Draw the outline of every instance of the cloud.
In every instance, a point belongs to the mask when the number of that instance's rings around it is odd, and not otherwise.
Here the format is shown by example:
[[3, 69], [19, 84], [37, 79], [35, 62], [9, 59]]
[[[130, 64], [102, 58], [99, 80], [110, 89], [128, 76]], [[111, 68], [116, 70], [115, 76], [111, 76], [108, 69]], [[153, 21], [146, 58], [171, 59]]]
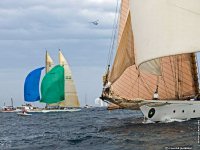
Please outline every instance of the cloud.
[[[85, 1], [77, 0], [65, 0], [51, 1], [47, 0], [37, 1], [29, 1], [25, 0], [12, 2], [8, 0], [9, 1], [0, 1], [0, 33], [1, 35], [0, 40], [37, 40], [60, 39], [83, 38], [108, 38], [112, 29], [112, 19], [115, 15], [113, 11], [114, 7], [113, 5], [113, 1], [90, 1], [84, 0]], [[94, 27], [90, 22], [97, 19], [101, 20], [99, 26]], [[103, 30], [107, 30], [106, 32]]]
[[[58, 49], [61, 49], [64, 55], [67, 59], [71, 67], [79, 94], [79, 98], [84, 105], [85, 91], [91, 99], [90, 103], [93, 103], [93, 99], [99, 96], [101, 91], [101, 77], [105, 70], [104, 69], [106, 64], [108, 49], [109, 47], [115, 13], [116, 1], [112, 0], [19, 0], [7, 0], [5, 1], [0, 1], [0, 64], [0, 82], [1, 80], [0, 88], [1, 92], [0, 97], [9, 103], [11, 96], [18, 101], [17, 105], [23, 102], [23, 85], [25, 77], [29, 71], [36, 68], [44, 65], [45, 51], [48, 50], [56, 64], [58, 61]], [[89, 22], [99, 19], [99, 25], [95, 26]]]

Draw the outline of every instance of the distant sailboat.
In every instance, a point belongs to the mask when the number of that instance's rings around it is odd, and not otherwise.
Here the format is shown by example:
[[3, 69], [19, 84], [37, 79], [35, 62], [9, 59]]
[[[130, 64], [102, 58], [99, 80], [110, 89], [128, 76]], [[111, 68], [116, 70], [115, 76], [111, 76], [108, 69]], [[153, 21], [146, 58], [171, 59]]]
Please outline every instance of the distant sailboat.
[[111, 70], [109, 70], [109, 63], [107, 73], [104, 77], [104, 88], [101, 98], [115, 104], [127, 109], [140, 109], [146, 118], [155, 121], [166, 121], [172, 119], [183, 119], [200, 118], [200, 101], [191, 101], [200, 99], [199, 94], [198, 67], [196, 54], [200, 49], [200, 23], [199, 19], [200, 5], [200, 0], [181, 1], [171, 0], [122, 0], [121, 3], [119, 27], [118, 31], [117, 50], [115, 58]]
[[1, 110], [0, 108], [0, 112], [19, 112], [20, 110], [15, 108], [13, 105], [13, 100], [11, 97], [11, 105], [10, 106], [6, 106], [5, 102], [4, 105], [2, 108]]
[[[40, 99], [39, 88], [39, 83], [41, 72], [44, 67], [39, 68], [31, 72], [27, 77], [25, 82], [24, 89], [25, 101], [32, 102], [40, 100], [40, 102], [45, 103], [47, 104], [46, 109], [47, 110], [42, 110], [42, 112], [53, 112], [74, 111], [78, 111], [81, 109], [71, 109], [69, 110], [65, 108], [70, 107], [78, 107], [78, 105], [70, 105], [68, 104], [73, 104], [73, 102], [68, 102], [67, 103], [67, 105], [64, 105], [66, 102], [64, 104], [65, 99], [67, 102], [68, 100], [67, 98], [69, 97], [71, 98], [69, 101], [71, 100], [73, 101], [72, 97], [76, 94], [68, 92], [71, 87], [74, 87], [66, 85], [66, 74], [67, 67], [66, 69], [65, 64], [61, 66], [62, 65], [58, 65], [54, 67], [53, 66], [53, 61], [47, 51], [46, 54], [46, 62], [45, 60], [46, 68], [46, 73], [44, 77], [43, 78], [41, 85], [41, 97]], [[79, 104], [78, 99], [75, 99], [75, 100], [75, 104]], [[69, 88], [66, 93], [65, 92], [67, 88]], [[59, 52], [59, 56], [60, 54], [62, 52]], [[73, 96], [70, 96], [71, 93]], [[69, 96], [66, 95], [67, 93]], [[74, 90], [75, 89], [71, 90], [74, 91]]]

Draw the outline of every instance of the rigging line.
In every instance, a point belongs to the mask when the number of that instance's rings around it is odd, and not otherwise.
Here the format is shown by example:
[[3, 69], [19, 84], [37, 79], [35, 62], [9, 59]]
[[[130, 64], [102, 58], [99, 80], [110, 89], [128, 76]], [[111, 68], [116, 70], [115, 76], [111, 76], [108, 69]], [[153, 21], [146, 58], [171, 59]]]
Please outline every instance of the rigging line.
[[180, 98], [180, 83], [179, 85], [180, 78], [179, 69], [180, 71], [179, 65], [180, 61], [179, 63], [179, 56], [181, 55], [177, 55], [177, 88], [178, 98]]
[[175, 82], [173, 83], [175, 83], [174, 87], [175, 85], [175, 96], [177, 99], [177, 56], [174, 56], [173, 61], [174, 61], [174, 65], [175, 77]]
[[191, 69], [190, 72], [191, 70], [191, 75], [193, 82], [193, 84], [195, 87], [194, 83], [195, 85], [194, 80], [194, 76], [192, 71], [193, 67], [192, 62], [193, 64], [192, 59], [192, 54], [190, 54], [189, 58], [190, 56], [189, 60], [189, 64]]
[[174, 68], [173, 67], [173, 63], [172, 65], [173, 61], [172, 63], [173, 56], [169, 56], [170, 65], [172, 73], [174, 83], [175, 81], [175, 74], [174, 76], [175, 71], [173, 70]]
[[[162, 76], [161, 77], [164, 83], [166, 95], [168, 96], [168, 92], [170, 97], [170, 95], [173, 95], [170, 91], [169, 93], [169, 89], [166, 83], [165, 78], [166, 78], [164, 74], [165, 73], [163, 69], [164, 67], [163, 68], [162, 58], [161, 60], [161, 64], [162, 64], [161, 68], [162, 72]], [[173, 74], [173, 73], [171, 61], [170, 57], [167, 59], [169, 59], [171, 66], [172, 76]], [[171, 93], [172, 94], [170, 94], [170, 93]]]
[[[175, 96], [176, 94], [176, 73], [175, 64], [176, 66], [175, 61], [175, 56], [170, 56], [170, 60], [172, 72], [174, 81], [175, 94], [174, 92]], [[171, 59], [172, 59], [172, 60], [171, 61]], [[173, 62], [172, 63], [172, 61], [173, 61]], [[173, 68], [173, 66], [174, 66], [174, 67]]]
[[134, 74], [133, 73], [132, 68], [130, 68], [130, 72], [131, 76], [130, 77], [131, 83], [131, 87], [130, 92], [131, 90], [131, 95], [133, 98], [133, 88], [134, 86], [132, 78]]
[[[117, 84], [117, 85], [122, 86], [122, 85], [126, 85], [130, 87], [132, 87], [132, 84], [128, 82], [129, 83], [125, 82], [120, 83], [122, 84], [118, 83]], [[133, 83], [134, 86], [137, 81], [138, 79], [138, 76]], [[126, 79], [128, 79], [128, 77], [123, 77]], [[126, 89], [125, 90], [126, 92]]]
[[134, 83], [132, 79], [131, 81], [131, 85], [130, 88], [131, 86], [129, 94], [130, 92], [133, 98], [133, 92], [134, 86], [137, 81], [138, 79], [139, 81], [138, 77], [139, 79], [139, 75], [135, 80]]
[[149, 93], [149, 94], [153, 94], [152, 93], [150, 90], [154, 91], [150, 88], [150, 87], [148, 83], [144, 81], [144, 78], [141, 74], [141, 80], [144, 85], [144, 86], [147, 90]]
[[[198, 79], [198, 75], [196, 75], [196, 73], [193, 72], [197, 72], [194, 69], [197, 69], [197, 61], [196, 61], [196, 56], [195, 53], [191, 53], [191, 58], [190, 59], [191, 61], [190, 61], [190, 65], [191, 67], [190, 68], [192, 68], [193, 70], [190, 71], [192, 72], [192, 78], [194, 83], [193, 84], [195, 86], [196, 89], [196, 84], [195, 81], [196, 81], [196, 76], [197, 76]], [[194, 61], [193, 61], [194, 58]], [[198, 89], [199, 89], [199, 86]], [[195, 62], [195, 63], [194, 62]]]
[[116, 39], [116, 34], [117, 26], [119, 18], [119, 14], [117, 18], [118, 6], [119, 0], [117, 0], [117, 2], [115, 12], [114, 22], [113, 25], [112, 30], [111, 43], [109, 49], [107, 61], [107, 66], [106, 67], [110, 65], [113, 53], [115, 41], [116, 40], [115, 37]]
[[181, 71], [180, 69], [181, 78], [180, 76], [181, 80], [180, 85], [181, 86], [180, 93], [182, 98], [183, 96], [183, 55], [181, 55]]
[[200, 67], [198, 64], [199, 64], [198, 55], [200, 53], [196, 53], [196, 60], [197, 64], [196, 62], [197, 68], [198, 80], [199, 83], [200, 76], [199, 72], [200, 73], [199, 71], [200, 69], [199, 67]]
[[138, 84], [138, 89], [137, 87], [138, 91], [138, 98], [139, 96], [139, 85], [140, 73], [137, 67], [136, 66], [136, 70], [139, 72], [137, 72], [138, 78], [137, 76]]

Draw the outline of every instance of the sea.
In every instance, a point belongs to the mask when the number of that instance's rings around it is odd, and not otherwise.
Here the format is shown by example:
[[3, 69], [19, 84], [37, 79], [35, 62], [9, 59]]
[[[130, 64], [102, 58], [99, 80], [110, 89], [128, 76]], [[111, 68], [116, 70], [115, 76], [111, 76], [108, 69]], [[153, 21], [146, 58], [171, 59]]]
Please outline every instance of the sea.
[[35, 113], [30, 116], [19, 116], [15, 113], [0, 113], [0, 149], [3, 150], [155, 150], [180, 149], [184, 150], [189, 149], [196, 150], [200, 149], [199, 138], [200, 120], [196, 119], [182, 122], [178, 121], [174, 121], [169, 123], [144, 123], [142, 112], [135, 110], [115, 110], [109, 111], [104, 108], [85, 108], [78, 112], [41, 113]]

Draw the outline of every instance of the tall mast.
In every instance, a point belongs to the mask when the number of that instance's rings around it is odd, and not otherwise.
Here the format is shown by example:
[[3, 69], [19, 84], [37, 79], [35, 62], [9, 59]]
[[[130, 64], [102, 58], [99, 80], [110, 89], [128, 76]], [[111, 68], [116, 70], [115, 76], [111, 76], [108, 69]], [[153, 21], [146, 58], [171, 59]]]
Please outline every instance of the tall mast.
[[13, 99], [11, 97], [11, 105], [13, 108]]
[[199, 92], [199, 89], [198, 76], [197, 62], [196, 58], [197, 60], [195, 53], [192, 53], [191, 56], [191, 65], [193, 77], [194, 82], [195, 94], [196, 96]]

